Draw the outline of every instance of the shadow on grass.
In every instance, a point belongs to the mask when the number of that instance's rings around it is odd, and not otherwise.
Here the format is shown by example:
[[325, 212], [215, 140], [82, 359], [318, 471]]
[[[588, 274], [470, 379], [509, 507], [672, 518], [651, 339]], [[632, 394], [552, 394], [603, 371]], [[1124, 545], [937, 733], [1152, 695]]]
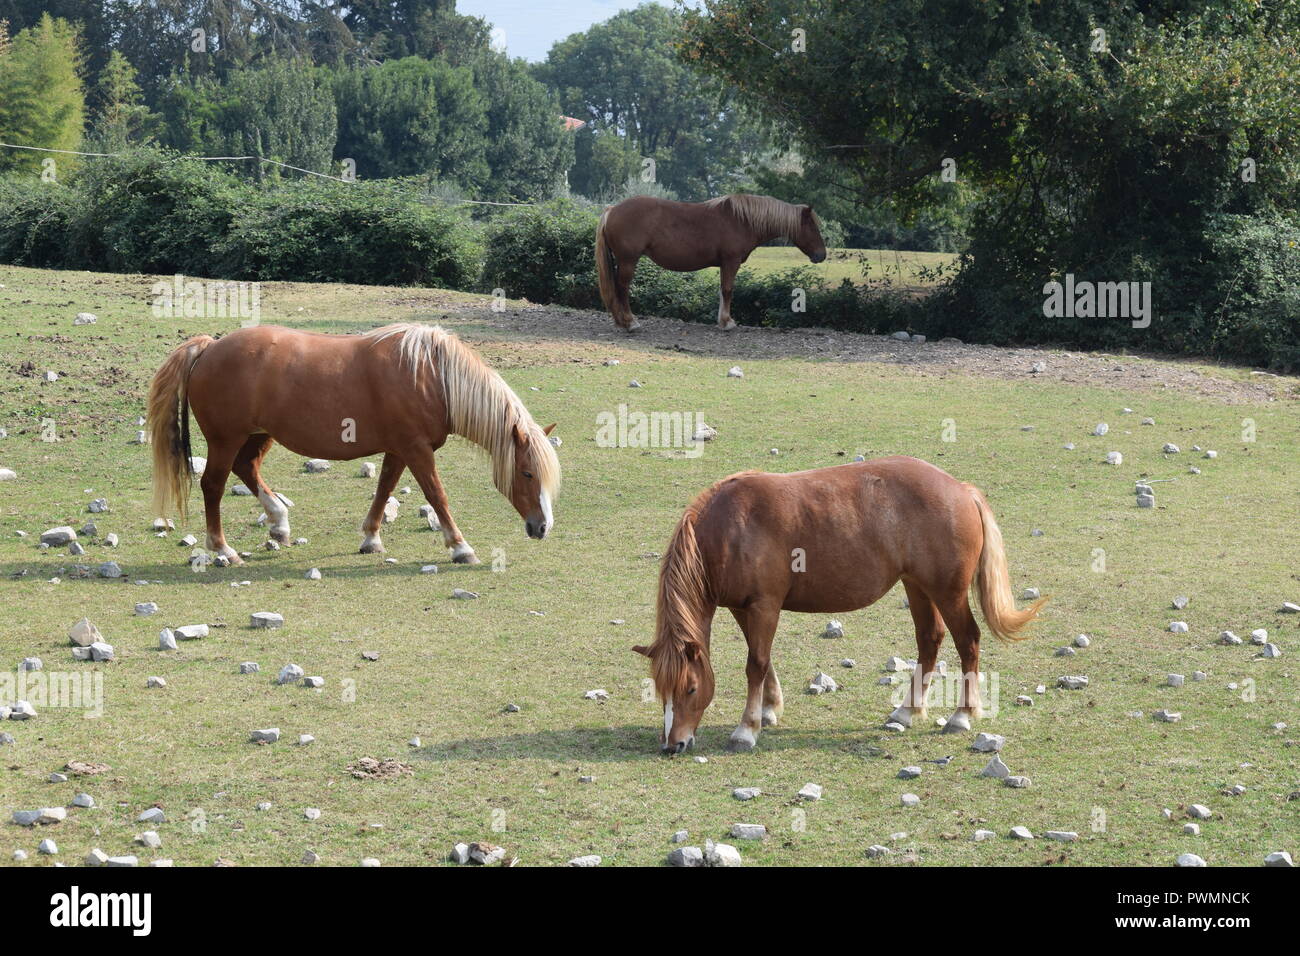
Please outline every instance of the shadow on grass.
[[668, 757], [660, 754], [658, 728], [647, 725], [625, 725], [597, 728], [580, 728], [461, 739], [424, 747], [411, 753], [414, 758], [432, 761], [532, 759], [620, 762], [637, 758], [648, 760], [692, 760], [699, 755], [711, 760], [759, 758], [765, 753], [803, 750], [833, 751], [865, 759], [877, 759], [888, 756], [891, 734], [874, 729], [854, 728], [841, 730], [782, 728], [769, 728], [763, 732], [757, 749], [751, 753], [731, 754], [725, 750], [731, 729], [722, 727], [701, 729], [693, 749], [680, 756]]

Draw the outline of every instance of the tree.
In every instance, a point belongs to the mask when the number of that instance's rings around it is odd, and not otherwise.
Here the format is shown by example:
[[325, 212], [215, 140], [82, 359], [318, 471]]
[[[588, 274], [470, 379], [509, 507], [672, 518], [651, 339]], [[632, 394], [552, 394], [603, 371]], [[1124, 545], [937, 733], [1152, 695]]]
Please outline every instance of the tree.
[[[85, 111], [84, 95], [79, 72], [81, 61], [79, 38], [76, 28], [67, 22], [45, 15], [33, 26], [18, 32], [8, 44], [8, 50], [0, 58], [0, 139], [13, 144], [63, 150], [75, 150], [80, 142]], [[19, 169], [39, 169], [50, 156], [28, 151], [1, 150], [0, 171]], [[75, 157], [65, 156], [57, 159], [59, 171], [70, 170], [75, 164]]]
[[612, 148], [597, 145], [604, 134], [620, 135], [641, 158], [654, 159], [656, 181], [684, 199], [700, 199], [734, 190], [747, 182], [744, 170], [746, 162], [767, 144], [762, 135], [730, 99], [725, 88], [692, 71], [675, 55], [674, 44], [680, 37], [681, 17], [665, 7], [651, 3], [619, 14], [554, 45], [545, 63], [536, 67], [536, 75], [558, 92], [565, 113], [589, 122], [590, 151], [580, 145], [577, 165], [570, 177], [574, 188], [596, 197], [607, 173], [583, 167], [588, 158], [611, 158]]
[[100, 151], [109, 152], [119, 151], [128, 145], [143, 142], [151, 135], [158, 119], [142, 102], [141, 90], [136, 80], [136, 71], [119, 51], [113, 50], [110, 55], [96, 83], [91, 102], [93, 113], [91, 137]]

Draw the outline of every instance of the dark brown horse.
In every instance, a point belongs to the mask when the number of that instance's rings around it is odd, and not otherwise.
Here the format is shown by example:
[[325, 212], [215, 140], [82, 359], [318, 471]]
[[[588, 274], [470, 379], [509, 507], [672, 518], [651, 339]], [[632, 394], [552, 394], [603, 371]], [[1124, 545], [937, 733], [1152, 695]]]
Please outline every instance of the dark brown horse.
[[287, 544], [290, 535], [286, 504], [262, 479], [259, 466], [275, 441], [305, 457], [341, 460], [384, 454], [373, 502], [363, 524], [362, 554], [384, 551], [379, 531], [385, 507], [404, 470], [409, 467], [438, 518], [446, 545], [456, 563], [479, 563], [451, 516], [446, 495], [435, 468], [434, 453], [455, 433], [482, 447], [492, 459], [494, 484], [524, 519], [527, 536], [541, 540], [553, 525], [552, 505], [559, 488], [560, 466], [546, 429], [539, 427], [510, 387], [464, 343], [439, 327], [402, 323], [359, 335], [326, 335], [271, 326], [242, 328], [218, 340], [202, 334], [176, 348], [154, 377], [149, 398], [155, 513], [164, 517], [173, 506], [184, 512], [191, 483], [188, 412], [191, 408], [207, 442], [207, 463], [200, 482], [204, 497], [209, 548], [222, 562], [241, 563], [238, 553], [225, 542], [219, 506], [231, 470], [258, 496], [267, 514], [271, 538]]
[[817, 219], [810, 206], [790, 204], [768, 196], [734, 194], [695, 204], [644, 196], [631, 197], [605, 210], [598, 224], [595, 251], [602, 300], [618, 326], [629, 332], [639, 327], [630, 305], [630, 288], [640, 258], [645, 255], [664, 269], [685, 272], [711, 267], [720, 268], [719, 324], [724, 330], [736, 327], [729, 310], [737, 271], [756, 247], [777, 238], [787, 238], [816, 264], [826, 260], [826, 249]]
[[893, 457], [790, 474], [743, 473], [726, 478], [699, 495], [682, 516], [661, 565], [655, 643], [634, 649], [650, 658], [657, 691], [664, 706], [663, 751], [678, 754], [693, 742], [699, 720], [715, 694], [710, 653], [710, 625], [717, 606], [729, 608], [748, 642], [746, 707], [727, 749], [752, 750], [762, 726], [775, 724], [783, 711], [782, 692], [769, 655], [781, 611], [842, 612], [870, 606], [902, 579], [915, 627], [919, 666], [906, 698], [889, 718], [909, 727], [914, 713], [922, 717], [945, 627], [952, 631], [963, 669], [957, 709], [945, 725], [945, 733], [971, 729], [970, 719], [981, 715], [979, 688], [979, 631], [967, 595], [974, 583], [987, 625], [999, 638], [1012, 639], [1035, 617], [1043, 601], [1018, 611], [1011, 589], [1001, 533], [983, 493], [925, 462], [910, 457]]

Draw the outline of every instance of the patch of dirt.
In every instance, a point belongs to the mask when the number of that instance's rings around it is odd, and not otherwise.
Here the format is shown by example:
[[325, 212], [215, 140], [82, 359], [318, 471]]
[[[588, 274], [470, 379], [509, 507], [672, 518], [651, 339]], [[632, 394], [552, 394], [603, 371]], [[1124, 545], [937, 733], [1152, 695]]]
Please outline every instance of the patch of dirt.
[[72, 760], [65, 765], [65, 770], [72, 774], [79, 776], [87, 776], [100, 774], [110, 771], [112, 768], [105, 764]]
[[[1046, 347], [1007, 347], [967, 344], [951, 339], [917, 344], [881, 335], [868, 335], [814, 328], [778, 329], [744, 326], [727, 333], [712, 325], [641, 316], [642, 329], [630, 335], [615, 328], [605, 313], [528, 305], [497, 313], [482, 305], [429, 297], [446, 314], [438, 320], [453, 329], [462, 324], [475, 326], [460, 333], [488, 353], [493, 364], [598, 363], [611, 356], [609, 348], [673, 352], [731, 360], [784, 358], [817, 361], [873, 363], [896, 366], [923, 377], [943, 377], [956, 374], [1015, 380], [1033, 379], [1126, 390], [1169, 390], [1206, 397], [1228, 404], [1249, 404], [1300, 399], [1300, 379], [1223, 364], [1224, 375], [1213, 374], [1214, 362], [1163, 356], [1082, 352]], [[500, 348], [505, 343], [482, 342], [480, 334], [486, 327], [517, 343], [524, 339], [533, 343], [527, 351]]]
[[392, 779], [413, 775], [413, 769], [410, 765], [402, 763], [394, 759], [388, 759], [381, 761], [371, 757], [363, 757], [347, 768], [351, 775], [358, 779], [368, 780], [385, 779]]

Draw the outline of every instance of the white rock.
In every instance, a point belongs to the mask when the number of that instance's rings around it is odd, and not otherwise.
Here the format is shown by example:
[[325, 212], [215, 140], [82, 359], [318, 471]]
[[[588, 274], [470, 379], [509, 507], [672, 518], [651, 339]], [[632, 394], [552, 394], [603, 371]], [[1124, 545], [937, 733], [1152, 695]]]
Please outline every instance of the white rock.
[[1195, 854], [1189, 853], [1185, 853], [1178, 856], [1176, 862], [1179, 867], [1204, 867], [1207, 865], [1204, 859]]
[[368, 479], [376, 477], [376, 465], [372, 462], [363, 462], [360, 467], [359, 477]]
[[808, 689], [808, 693], [816, 695], [827, 693], [832, 693], [838, 691], [838, 684], [833, 678], [823, 672], [819, 672], [814, 677], [810, 683]]
[[1005, 737], [999, 735], [981, 732], [976, 735], [970, 749], [978, 752], [987, 753], [997, 752], [1002, 750], [1005, 744]]
[[300, 734], [297, 742], [299, 746], [308, 746], [314, 742], [316, 738], [312, 735], [308, 734]]
[[1177, 454], [1181, 452], [1178, 445], [1171, 443], [1165, 443], [1162, 450], [1166, 454]]
[[1264, 860], [1264, 866], [1273, 867], [1289, 868], [1294, 866], [1290, 854], [1284, 851], [1277, 851], [1267, 855]]
[[148, 676], [146, 684], [146, 688], [165, 688], [167, 685], [165, 679], [160, 676]]
[[106, 861], [106, 866], [111, 867], [136, 867], [138, 864], [138, 857], [131, 855], [108, 857]]
[[277, 683], [282, 685], [287, 684], [296, 683], [302, 679], [305, 675], [304, 671], [300, 666], [290, 663], [283, 666], [277, 677]]
[[1010, 788], [1020, 789], [1027, 788], [1032, 785], [1031, 779], [1025, 776], [1011, 775], [1003, 778], [1003, 785]]
[[96, 662], [105, 662], [112, 661], [116, 655], [113, 646], [102, 641], [93, 643], [89, 648], [91, 659]]
[[1157, 710], [1153, 715], [1154, 719], [1161, 722], [1167, 722], [1172, 723], [1181, 721], [1181, 713], [1177, 712], [1173, 712], [1166, 709]]
[[109, 859], [108, 855], [98, 848], [93, 848], [83, 860], [84, 865], [90, 867], [100, 867], [106, 865]]
[[1107, 453], [1105, 461], [1107, 464], [1114, 465], [1121, 465], [1123, 462], [1123, 454], [1117, 451], [1112, 451]]
[[1217, 642], [1221, 645], [1230, 646], [1239, 645], [1243, 643], [1241, 638], [1231, 631], [1226, 630], [1221, 633]]
[[1187, 623], [1183, 621], [1172, 621], [1168, 627], [1168, 631], [1172, 633], [1189, 633], [1189, 627]]
[[91, 809], [95, 807], [95, 803], [94, 799], [91, 795], [84, 793], [79, 793], [72, 799], [72, 806], [80, 808]]
[[1057, 687], [1068, 690], [1078, 690], [1086, 688], [1089, 682], [1087, 676], [1080, 676], [1069, 675], [1058, 678]]
[[159, 646], [161, 650], [177, 650], [176, 638], [174, 632], [168, 628], [164, 628], [160, 631], [159, 638]]
[[920, 805], [920, 798], [916, 794], [906, 793], [900, 797], [900, 802], [903, 807], [909, 808], [913, 808]]
[[742, 787], [733, 789], [732, 794], [733, 798], [740, 801], [749, 801], [754, 799], [761, 795], [762, 791], [756, 787]]
[[268, 729], [255, 730], [251, 732], [250, 737], [251, 742], [259, 742], [272, 743], [277, 742], [280, 738], [280, 732], [279, 728], [266, 728]]
[[597, 855], [587, 855], [574, 858], [567, 862], [570, 867], [586, 868], [599, 867], [602, 861], [601, 857]]
[[1188, 823], [1183, 826], [1183, 833], [1186, 835], [1196, 836], [1200, 835], [1201, 831], [1199, 824], [1193, 823]]
[[319, 676], [307, 676], [302, 679], [302, 686], [317, 689], [323, 687], [325, 682], [323, 677]]
[[1074, 646], [1081, 648], [1086, 648], [1090, 646], [1091, 642], [1090, 638], [1086, 635], [1080, 634], [1074, 640]]
[[280, 613], [262, 611], [263, 612], [256, 612], [250, 615], [250, 625], [253, 628], [268, 629], [281, 628], [285, 622], [283, 617]]
[[608, 700], [609, 695], [607, 691], [603, 689], [593, 689], [584, 692], [583, 699], [602, 701]]
[[306, 571], [305, 578], [309, 580], [322, 580], [322, 574], [319, 568], [314, 567]]
[[705, 863], [703, 853], [699, 847], [691, 846], [686, 846], [675, 849], [669, 853], [667, 860], [669, 865], [677, 867], [703, 867]]
[[807, 783], [804, 787], [800, 789], [796, 795], [798, 799], [806, 801], [817, 801], [821, 799], [823, 795], [823, 787], [815, 783]]
[[760, 840], [764, 838], [767, 834], [767, 828], [762, 824], [736, 823], [731, 827], [730, 836], [735, 839]]
[[1185, 684], [1185, 676], [1181, 674], [1172, 673], [1167, 675], [1166, 684], [1171, 687], [1183, 687]]
[[1064, 842], [1072, 842], [1077, 841], [1079, 836], [1077, 832], [1049, 830], [1044, 833], [1044, 838]]
[[71, 644], [81, 647], [87, 647], [103, 638], [97, 627], [86, 618], [82, 618], [72, 626], [68, 634]]
[[1108, 424], [1103, 422], [1096, 425], [1092, 432], [1093, 436], [1101, 437], [1107, 434], [1109, 430]]
[[205, 624], [180, 626], [174, 629], [175, 638], [185, 640], [193, 640], [205, 638], [209, 636], [209, 627]]
[[916, 766], [907, 766], [900, 769], [897, 775], [897, 779], [914, 779], [919, 777], [922, 773], [921, 768]]
[[309, 473], [321, 473], [327, 471], [332, 466], [329, 461], [322, 459], [309, 459], [304, 462], [304, 470]]
[[1191, 804], [1188, 809], [1188, 815], [1194, 818], [1204, 820], [1209, 819], [1213, 816], [1213, 812], [1206, 806], [1199, 804]]
[[458, 588], [454, 588], [451, 597], [458, 600], [473, 600], [479, 597], [478, 593]]
[[77, 540], [77, 532], [69, 526], [58, 526], [42, 532], [39, 543], [54, 547], [58, 547]]
[[977, 829], [973, 835], [973, 842], [985, 842], [996, 838], [996, 833], [993, 831], [985, 829]]
[[157, 849], [161, 847], [162, 843], [160, 836], [156, 831], [147, 831], [137, 835], [134, 842], [147, 848], [153, 849]]
[[58, 846], [53, 839], [47, 838], [41, 841], [38, 846], [38, 852], [44, 855], [58, 855]]
[[1015, 826], [1010, 829], [1009, 833], [1010, 839], [1031, 840], [1035, 838], [1029, 829], [1023, 826]]
[[743, 378], [744, 374], [742, 370], [739, 366], [732, 366], [727, 373], [727, 377], [738, 378]]
[[830, 620], [827, 624], [822, 634], [823, 638], [840, 638], [844, 636], [844, 628], [842, 623], [837, 620]]
[[1282, 651], [1278, 645], [1271, 643], [1267, 643], [1263, 645], [1260, 656], [1264, 658], [1278, 658], [1282, 656]]
[[742, 860], [739, 850], [734, 846], [723, 843], [715, 843], [710, 840], [705, 843], [704, 852], [705, 865], [711, 867], [738, 867], [742, 865]]

